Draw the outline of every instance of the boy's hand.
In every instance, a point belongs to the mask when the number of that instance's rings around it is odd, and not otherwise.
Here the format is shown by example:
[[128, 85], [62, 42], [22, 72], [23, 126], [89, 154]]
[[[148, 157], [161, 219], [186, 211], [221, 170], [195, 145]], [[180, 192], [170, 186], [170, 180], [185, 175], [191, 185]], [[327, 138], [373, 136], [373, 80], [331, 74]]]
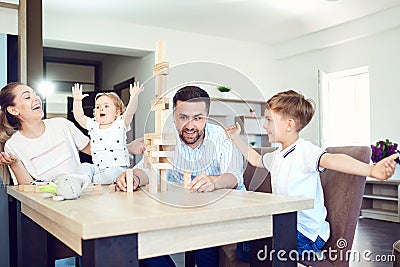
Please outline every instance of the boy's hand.
[[131, 83], [130, 85], [130, 97], [134, 97], [138, 95], [140, 94], [138, 93], [141, 93], [144, 89], [143, 85], [139, 86], [139, 82], [134, 82], [133, 87]]
[[74, 101], [82, 101], [86, 96], [87, 98], [88, 94], [84, 94], [83, 96], [82, 91], [83, 88], [81, 84], [80, 86], [79, 83], [75, 83], [73, 87], [72, 88], [72, 93]]
[[237, 124], [229, 126], [225, 129], [226, 133], [227, 136], [231, 139], [235, 139], [239, 137], [240, 137], [241, 129], [241, 128], [238, 122], [235, 123]]
[[370, 177], [375, 178], [379, 180], [385, 180], [391, 177], [393, 174], [395, 170], [397, 164], [395, 160], [399, 157], [397, 153], [383, 159], [377, 163], [373, 166], [370, 173]]
[[19, 159], [11, 153], [3, 152], [1, 152], [0, 155], [0, 165], [10, 165], [10, 166], [18, 162]]

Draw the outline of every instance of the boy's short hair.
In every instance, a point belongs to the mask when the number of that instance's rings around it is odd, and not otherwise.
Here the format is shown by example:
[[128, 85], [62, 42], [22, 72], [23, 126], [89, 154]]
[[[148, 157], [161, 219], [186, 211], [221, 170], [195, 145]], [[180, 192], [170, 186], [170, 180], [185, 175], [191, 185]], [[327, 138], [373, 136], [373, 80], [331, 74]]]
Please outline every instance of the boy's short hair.
[[173, 103], [174, 111], [177, 105], [177, 101], [200, 102], [204, 102], [206, 106], [206, 110], [207, 114], [209, 114], [210, 104], [210, 98], [207, 92], [199, 87], [197, 86], [185, 86], [177, 91], [173, 98]]
[[290, 117], [294, 119], [296, 124], [296, 129], [299, 133], [311, 120], [315, 112], [315, 105], [313, 99], [306, 99], [302, 94], [298, 93], [293, 90], [288, 90], [277, 94], [270, 98], [267, 102], [267, 109], [268, 109], [284, 117]]
[[123, 114], [125, 110], [125, 106], [123, 102], [118, 95], [114, 92], [105, 92], [103, 93], [98, 93], [95, 97], [95, 101], [102, 96], [106, 96], [110, 97], [113, 102], [114, 106], [115, 105], [117, 113], [119, 111], [121, 115]]

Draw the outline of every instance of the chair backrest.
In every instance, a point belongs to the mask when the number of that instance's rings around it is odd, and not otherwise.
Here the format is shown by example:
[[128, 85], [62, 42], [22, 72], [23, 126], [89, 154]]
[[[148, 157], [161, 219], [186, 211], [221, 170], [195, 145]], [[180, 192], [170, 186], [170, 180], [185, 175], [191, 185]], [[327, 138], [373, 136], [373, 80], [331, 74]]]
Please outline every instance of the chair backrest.
[[[253, 166], [246, 162], [245, 165], [244, 176], [243, 174], [244, 179], [244, 183], [247, 190], [252, 191], [271, 193], [272, 192], [271, 185], [271, 177], [269, 172], [264, 168], [258, 168]], [[264, 147], [260, 148], [255, 148], [256, 151], [262, 155], [266, 153], [273, 152], [277, 148], [269, 147]]]
[[[324, 200], [327, 211], [327, 220], [330, 224], [331, 230], [331, 236], [323, 248], [327, 249], [342, 251], [343, 261], [340, 262], [341, 258], [338, 256], [336, 261], [329, 262], [339, 266], [348, 266], [348, 262], [345, 261], [346, 257], [346, 252], [351, 249], [354, 238], [355, 230], [360, 212], [362, 201], [366, 180], [365, 176], [352, 175], [330, 170], [327, 170], [320, 174], [324, 195]], [[271, 193], [271, 177], [269, 172], [263, 168], [256, 168], [246, 163], [244, 174], [244, 182], [247, 190]], [[368, 164], [370, 162], [371, 150], [369, 146], [346, 146], [342, 147], [330, 147], [326, 149], [328, 153], [339, 154], [345, 154]], [[256, 151], [262, 154], [274, 151], [275, 147], [257, 148]], [[327, 266], [321, 260], [317, 265]], [[343, 248], [343, 242], [347, 245]]]
[[[327, 170], [320, 174], [324, 195], [324, 199], [327, 210], [327, 220], [330, 224], [331, 230], [331, 236], [325, 245], [324, 250], [329, 248], [340, 251], [341, 250], [345, 261], [346, 251], [351, 249], [353, 242], [355, 230], [360, 212], [366, 180], [365, 176], [352, 175], [330, 170]], [[364, 146], [347, 146], [345, 147], [331, 147], [327, 148], [327, 153], [340, 154], [345, 154], [368, 164], [370, 162], [371, 152], [370, 147]], [[341, 261], [339, 256], [335, 261], [331, 261], [332, 263]], [[348, 266], [348, 262], [344, 262], [344, 266]], [[342, 248], [346, 241], [347, 245]]]

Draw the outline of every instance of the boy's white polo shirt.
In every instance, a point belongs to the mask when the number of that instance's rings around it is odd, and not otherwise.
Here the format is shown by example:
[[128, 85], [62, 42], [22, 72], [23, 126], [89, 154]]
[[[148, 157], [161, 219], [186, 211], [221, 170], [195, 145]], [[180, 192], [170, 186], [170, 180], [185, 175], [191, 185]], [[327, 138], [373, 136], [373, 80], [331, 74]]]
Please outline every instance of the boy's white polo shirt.
[[314, 199], [314, 209], [297, 211], [297, 230], [314, 242], [319, 235], [326, 242], [330, 235], [330, 231], [329, 224], [326, 220], [327, 211], [324, 205], [324, 197], [319, 172], [325, 171], [319, 167], [319, 162], [321, 157], [326, 151], [308, 141], [300, 138], [295, 143], [283, 150], [279, 149], [273, 152], [263, 155], [263, 164], [271, 173], [272, 192], [276, 194], [302, 197]]

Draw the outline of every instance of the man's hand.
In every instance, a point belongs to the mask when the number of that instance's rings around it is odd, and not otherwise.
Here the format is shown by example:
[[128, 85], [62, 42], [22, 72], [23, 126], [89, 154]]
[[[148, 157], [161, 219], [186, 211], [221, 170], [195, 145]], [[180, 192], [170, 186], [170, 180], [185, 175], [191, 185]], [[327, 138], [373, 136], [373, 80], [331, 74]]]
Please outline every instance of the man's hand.
[[391, 177], [395, 171], [396, 165], [397, 164], [395, 160], [399, 157], [397, 153], [383, 159], [377, 163], [373, 166], [370, 172], [370, 177], [375, 178], [379, 180], [385, 180]]
[[142, 137], [143, 138], [138, 138], [131, 142], [132, 143], [127, 144], [127, 148], [129, 153], [132, 154], [139, 155], [143, 154], [146, 148], [145, 144], [144, 143], [144, 138]]
[[[126, 172], [122, 172], [118, 177], [116, 181], [116, 185], [118, 189], [125, 192], [127, 191], [126, 176]], [[138, 180], [137, 180], [134, 175], [133, 182], [133, 190], [135, 191], [139, 186]]]
[[207, 175], [203, 173], [193, 179], [191, 183], [189, 185], [191, 192], [210, 192], [215, 190], [215, 184], [213, 180]]

